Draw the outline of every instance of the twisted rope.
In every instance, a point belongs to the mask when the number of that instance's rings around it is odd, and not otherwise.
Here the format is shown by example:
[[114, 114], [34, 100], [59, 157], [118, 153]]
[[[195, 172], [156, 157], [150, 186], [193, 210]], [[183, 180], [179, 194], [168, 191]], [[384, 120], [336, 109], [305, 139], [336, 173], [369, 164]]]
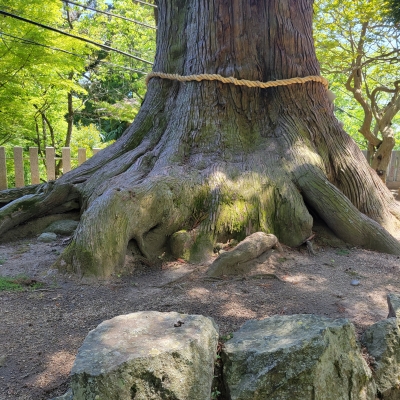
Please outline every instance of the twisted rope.
[[204, 80], [215, 81], [219, 81], [225, 83], [230, 83], [238, 86], [242, 86], [264, 88], [283, 86], [299, 83], [303, 84], [310, 81], [321, 82], [327, 89], [329, 84], [327, 79], [321, 76], [313, 76], [301, 77], [265, 82], [240, 79], [240, 80], [233, 77], [224, 77], [218, 74], [204, 74], [184, 76], [177, 74], [170, 74], [159, 72], [150, 72], [146, 78], [146, 84], [147, 86], [151, 78], [157, 77], [162, 79], [177, 80], [181, 82], [193, 81], [197, 81], [199, 82]]

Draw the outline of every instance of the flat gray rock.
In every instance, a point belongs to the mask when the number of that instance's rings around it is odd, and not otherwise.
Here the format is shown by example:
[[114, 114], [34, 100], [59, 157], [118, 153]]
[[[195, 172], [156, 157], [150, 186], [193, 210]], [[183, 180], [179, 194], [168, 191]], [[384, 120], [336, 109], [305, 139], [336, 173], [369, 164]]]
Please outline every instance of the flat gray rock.
[[218, 338], [217, 328], [212, 319], [203, 316], [180, 314], [175, 312], [165, 313], [151, 311], [119, 316], [102, 323], [95, 329], [89, 333], [78, 353], [71, 372], [71, 387], [74, 400], [93, 400], [97, 399], [112, 400], [136, 400], [167, 399], [186, 400], [190, 399], [205, 400], [210, 398]]
[[78, 221], [72, 220], [57, 220], [59, 221], [55, 221], [45, 228], [44, 232], [51, 232], [60, 235], [69, 236], [73, 234], [77, 227], [79, 223]]
[[356, 342], [354, 326], [346, 319], [332, 319], [311, 315], [292, 315], [290, 316], [276, 316], [261, 320], [247, 321], [239, 331], [233, 333], [233, 338], [226, 342], [222, 354], [223, 372], [230, 400], [265, 400], [356, 399], [375, 399], [376, 390], [370, 370], [362, 357]]
[[57, 236], [55, 233], [49, 232], [44, 232], [46, 233], [42, 233], [37, 239], [37, 241], [47, 243], [53, 242], [57, 240]]

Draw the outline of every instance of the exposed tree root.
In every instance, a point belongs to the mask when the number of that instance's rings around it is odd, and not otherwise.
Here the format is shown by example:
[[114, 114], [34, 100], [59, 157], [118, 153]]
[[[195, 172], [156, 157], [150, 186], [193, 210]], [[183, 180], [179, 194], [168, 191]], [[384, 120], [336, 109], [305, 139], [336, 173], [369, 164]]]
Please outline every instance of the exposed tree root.
[[[330, 182], [324, 174], [317, 156], [313, 166], [308, 156], [306, 160], [296, 162], [290, 173], [279, 174], [280, 164], [254, 167], [252, 172], [246, 168], [239, 173], [234, 165], [226, 164], [222, 167], [207, 169], [201, 174], [197, 171], [174, 168], [172, 176], [156, 175], [125, 171], [117, 177], [112, 176], [95, 191], [81, 201], [83, 211], [79, 226], [72, 240], [58, 261], [58, 267], [78, 273], [108, 276], [124, 264], [126, 249], [129, 241], [134, 239], [142, 256], [149, 260], [154, 260], [168, 248], [168, 238], [179, 229], [197, 230], [197, 238], [193, 245], [194, 250], [210, 256], [214, 242], [233, 237], [240, 240], [251, 233], [260, 230], [277, 235], [281, 242], [293, 246], [303, 243], [311, 235], [312, 217], [307, 209], [310, 205], [339, 238], [351, 244], [389, 253], [400, 254], [400, 244], [382, 226], [359, 211], [341, 191]], [[84, 181], [74, 185], [60, 181], [45, 190], [42, 186], [38, 193], [25, 195], [0, 209], [0, 228], [3, 232], [25, 221], [59, 209], [65, 204], [76, 207], [76, 202], [86, 190]], [[258, 154], [248, 155], [247, 165], [253, 165]], [[383, 215], [390, 214], [388, 205]], [[391, 222], [388, 217], [380, 222]], [[386, 193], [382, 201], [384, 207]]]
[[[375, 221], [363, 214], [352, 204], [348, 198], [333, 185], [322, 175], [320, 171], [314, 168], [300, 168], [297, 181], [299, 186], [302, 190], [306, 202], [312, 206], [332, 231], [342, 240], [350, 244], [393, 254], [400, 254], [400, 243], [385, 229]], [[300, 172], [305, 170], [304, 174]]]
[[77, 203], [73, 201], [78, 198], [78, 194], [70, 184], [63, 185], [39, 186], [39, 193], [23, 195], [0, 209], [0, 234], [5, 232], [14, 227], [32, 218], [36, 218], [47, 214], [60, 212], [60, 208], [65, 212], [75, 208]]
[[[145, 100], [134, 122], [118, 141], [51, 185], [29, 189], [29, 194], [13, 191], [25, 195], [0, 209], [0, 234], [25, 221], [58, 210], [80, 207], [81, 220], [72, 241], [60, 257], [59, 266], [78, 273], [108, 276], [123, 264], [128, 242], [134, 240], [143, 258], [152, 260], [168, 249], [169, 238], [179, 230], [191, 231], [193, 238], [191, 253], [211, 254], [215, 241], [239, 240], [256, 231], [275, 234], [281, 243], [295, 247], [311, 237], [313, 221], [309, 208], [316, 212], [340, 238], [354, 245], [400, 255], [400, 244], [391, 236], [400, 220], [400, 208], [350, 137], [343, 131], [335, 117], [324, 86], [317, 82], [267, 89], [247, 88], [207, 81], [182, 83], [152, 78], [149, 83]], [[193, 0], [193, 7], [178, 7], [170, 0], [161, 0], [159, 4], [159, 22], [154, 70], [182, 75], [213, 73], [244, 79], [263, 81], [319, 75], [319, 70], [312, 39], [312, 2], [307, 0], [292, 1], [240, 2]], [[291, 18], [299, 14], [305, 18]]]

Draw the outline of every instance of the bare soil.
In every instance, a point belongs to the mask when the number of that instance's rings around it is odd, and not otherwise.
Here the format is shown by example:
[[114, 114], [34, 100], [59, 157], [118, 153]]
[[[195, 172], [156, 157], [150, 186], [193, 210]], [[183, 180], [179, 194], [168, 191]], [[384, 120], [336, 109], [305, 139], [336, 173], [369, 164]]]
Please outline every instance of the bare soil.
[[[65, 245], [65, 237], [51, 244], [40, 243], [33, 237], [0, 244], [0, 276], [23, 275], [44, 285], [38, 289], [29, 288], [19, 292], [0, 292], [0, 400], [48, 399], [66, 392], [69, 381], [69, 375], [75, 356], [87, 333], [104, 320], [123, 314], [144, 310], [171, 311], [212, 316], [219, 326], [221, 336], [237, 330], [247, 319], [259, 319], [278, 314], [294, 314], [303, 313], [350, 319], [354, 324], [359, 335], [371, 324], [386, 317], [388, 313], [386, 298], [388, 293], [400, 293], [400, 257], [350, 247], [336, 238], [323, 225], [316, 225], [313, 243], [314, 256], [305, 245], [295, 249], [286, 247], [270, 251], [251, 263], [251, 271], [245, 276], [226, 276], [221, 279], [210, 279], [205, 276], [207, 265], [193, 265], [178, 261], [164, 261], [157, 265], [150, 265], [135, 261], [129, 254], [126, 259], [126, 273], [107, 280], [97, 280], [62, 274], [51, 267]], [[354, 280], [360, 281], [358, 286], [351, 285]]]

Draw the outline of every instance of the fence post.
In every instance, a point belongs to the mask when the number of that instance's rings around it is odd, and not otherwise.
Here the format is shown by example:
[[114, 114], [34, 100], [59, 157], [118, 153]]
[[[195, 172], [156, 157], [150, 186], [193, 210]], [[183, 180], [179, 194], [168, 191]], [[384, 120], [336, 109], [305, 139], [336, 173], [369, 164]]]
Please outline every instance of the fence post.
[[68, 147], [63, 147], [62, 150], [62, 159], [63, 175], [71, 170], [71, 161], [70, 148]]
[[46, 161], [47, 179], [48, 181], [55, 180], [55, 149], [52, 147], [46, 147]]
[[5, 147], [0, 147], [0, 190], [5, 190], [8, 188], [7, 179], [7, 171], [6, 158]]
[[31, 184], [39, 184], [40, 182], [39, 170], [38, 153], [38, 148], [36, 147], [29, 147], [29, 154], [30, 166], [31, 180]]
[[86, 149], [84, 148], [79, 148], [78, 151], [78, 165], [80, 165], [86, 161]]
[[94, 148], [92, 149], [93, 153], [93, 156], [98, 153], [101, 149], [99, 148]]
[[13, 148], [14, 157], [15, 179], [15, 185], [17, 188], [24, 187], [25, 185], [24, 178], [24, 174], [23, 153], [23, 148], [19, 146], [17, 146]]

